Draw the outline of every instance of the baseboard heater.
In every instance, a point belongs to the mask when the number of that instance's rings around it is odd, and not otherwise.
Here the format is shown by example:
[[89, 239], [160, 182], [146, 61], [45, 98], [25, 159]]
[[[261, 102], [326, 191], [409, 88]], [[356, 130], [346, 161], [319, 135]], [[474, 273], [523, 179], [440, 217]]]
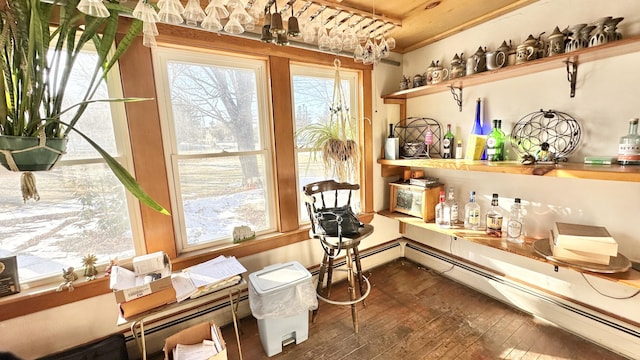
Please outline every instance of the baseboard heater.
[[[216, 311], [225, 309], [230, 306], [229, 301], [224, 301], [219, 304], [213, 305], [181, 317], [178, 313], [169, 315], [173, 317], [179, 316], [177, 318], [166, 321], [159, 320], [156, 324], [150, 325], [145, 325], [145, 336], [149, 336], [157, 332], [179, 325], [183, 323], [214, 312]], [[401, 246], [401, 244], [397, 241], [393, 241], [376, 247], [364, 250], [360, 252], [360, 258], [364, 259]], [[248, 301], [248, 295], [245, 290], [240, 297], [240, 301]], [[130, 334], [124, 338], [127, 342], [131, 341], [135, 341], [133, 334]], [[346, 263], [346, 259], [335, 263], [336, 266], [344, 266]], [[315, 277], [319, 272], [319, 268], [317, 267], [310, 271]], [[185, 309], [185, 313], [191, 311]], [[202, 305], [198, 305], [200, 308]]]
[[579, 315], [628, 334], [640, 339], [640, 332], [609, 320], [559, 301], [544, 294], [527, 287], [487, 272], [439, 253], [418, 245], [411, 242], [407, 242], [406, 247], [450, 264], [483, 277], [487, 279], [525, 293]]

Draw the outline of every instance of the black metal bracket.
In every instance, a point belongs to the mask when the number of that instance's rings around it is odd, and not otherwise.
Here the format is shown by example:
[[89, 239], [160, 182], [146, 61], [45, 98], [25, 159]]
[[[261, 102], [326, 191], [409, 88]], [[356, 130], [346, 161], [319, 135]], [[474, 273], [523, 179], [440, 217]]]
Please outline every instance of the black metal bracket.
[[554, 265], [554, 272], [559, 272], [559, 267], [556, 265]]
[[[462, 87], [455, 87], [451, 85], [449, 87], [452, 95], [457, 104], [459, 108], [459, 111], [462, 112]], [[455, 90], [459, 90], [457, 94]]]
[[566, 60], [568, 61], [564, 61], [566, 65], [567, 77], [567, 79], [570, 83], [570, 96], [571, 98], [575, 97], [575, 93], [577, 74], [578, 64], [576, 61], [572, 61]]

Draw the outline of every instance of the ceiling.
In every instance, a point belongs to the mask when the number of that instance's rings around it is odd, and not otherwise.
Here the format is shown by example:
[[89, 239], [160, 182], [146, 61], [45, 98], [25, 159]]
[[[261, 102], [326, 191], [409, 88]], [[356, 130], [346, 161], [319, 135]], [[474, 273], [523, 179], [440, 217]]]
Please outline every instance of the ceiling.
[[395, 52], [404, 53], [421, 47], [442, 39], [532, 3], [538, 0], [398, 0], [327, 0], [323, 2], [333, 4], [336, 8], [345, 7], [372, 13], [375, 7], [375, 16], [384, 19], [392, 19], [400, 22], [400, 26], [396, 27], [391, 33], [397, 42]]

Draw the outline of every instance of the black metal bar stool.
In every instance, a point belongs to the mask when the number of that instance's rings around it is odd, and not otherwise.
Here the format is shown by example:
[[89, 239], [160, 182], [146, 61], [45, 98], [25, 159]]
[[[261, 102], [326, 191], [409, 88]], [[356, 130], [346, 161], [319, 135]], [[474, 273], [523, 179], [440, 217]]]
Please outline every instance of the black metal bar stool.
[[[373, 233], [373, 225], [363, 224], [354, 232], [343, 235], [340, 226], [342, 219], [338, 215], [335, 220], [338, 224], [338, 236], [328, 236], [319, 224], [319, 218], [322, 214], [343, 206], [350, 207], [352, 193], [360, 188], [359, 184], [339, 183], [333, 180], [327, 180], [308, 184], [302, 188], [306, 197], [305, 202], [311, 221], [311, 227], [310, 236], [319, 240], [324, 252], [323, 258], [320, 267], [317, 286], [317, 295], [320, 300], [334, 305], [350, 305], [355, 333], [359, 333], [358, 322], [357, 303], [364, 302], [370, 291], [370, 284], [363, 274], [358, 247], [362, 240]], [[335, 268], [342, 267], [336, 261], [342, 258], [341, 253], [344, 249], [345, 269], [347, 277], [349, 296], [349, 301], [339, 301], [331, 299], [331, 291], [333, 272]], [[312, 323], [316, 318], [319, 307], [312, 313]], [[356, 280], [358, 284], [359, 296], [356, 294]]]

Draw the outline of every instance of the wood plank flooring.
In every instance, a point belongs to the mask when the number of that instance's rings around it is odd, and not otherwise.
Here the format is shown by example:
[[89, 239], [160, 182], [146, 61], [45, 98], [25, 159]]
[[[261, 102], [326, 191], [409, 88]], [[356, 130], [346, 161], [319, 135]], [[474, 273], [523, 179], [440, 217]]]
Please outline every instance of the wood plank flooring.
[[[405, 360], [434, 359], [471, 359], [475, 360], [494, 359], [592, 359], [609, 360], [625, 358], [574, 335], [548, 324], [404, 259], [399, 259], [366, 272], [373, 288], [366, 302], [366, 307], [359, 306], [360, 334], [354, 334], [349, 307], [321, 303], [316, 323], [309, 323], [309, 339], [301, 343], [285, 346], [282, 352], [270, 358], [266, 355], [260, 341], [256, 318], [250, 317], [241, 320], [241, 341], [244, 360], [276, 359], [281, 360], [312, 360], [333, 359], [376, 360], [399, 359]], [[225, 326], [222, 331], [228, 346], [228, 358], [232, 360], [239, 359], [232, 326]], [[337, 285], [332, 291], [333, 296], [347, 292], [344, 283]]]

